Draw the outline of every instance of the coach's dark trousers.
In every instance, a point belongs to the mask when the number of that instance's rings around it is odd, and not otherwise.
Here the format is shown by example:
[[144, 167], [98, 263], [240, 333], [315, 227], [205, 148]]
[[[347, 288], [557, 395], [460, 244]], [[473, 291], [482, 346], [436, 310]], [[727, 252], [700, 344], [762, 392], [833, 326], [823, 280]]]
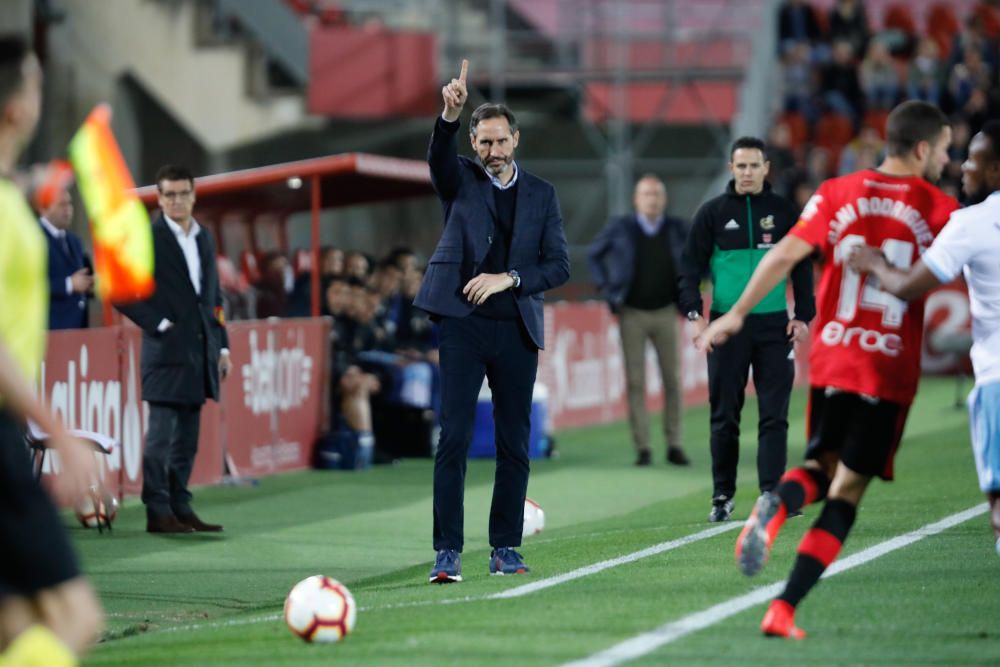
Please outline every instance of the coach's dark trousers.
[[497, 320], [471, 315], [463, 318], [443, 318], [440, 326], [441, 410], [441, 433], [434, 465], [434, 511], [433, 540], [435, 550], [448, 549], [462, 550], [464, 543], [464, 484], [479, 392], [484, 378], [488, 378], [492, 393], [496, 451], [496, 470], [489, 524], [489, 540], [492, 547], [520, 546], [523, 529], [523, 512], [529, 473], [528, 447], [532, 393], [537, 371], [538, 351], [518, 320]]
[[149, 517], [160, 517], [168, 515], [191, 515], [191, 495], [188, 485], [198, 445], [201, 405], [189, 405], [150, 403], [149, 408], [149, 419], [143, 457], [143, 484], [141, 497]]
[[[790, 394], [794, 379], [794, 361], [788, 357], [792, 348], [786, 333], [788, 318], [784, 312], [748, 316], [741, 332], [708, 354], [709, 393], [711, 413], [711, 447], [714, 496], [723, 495], [731, 498], [735, 495], [739, 449], [740, 419], [749, 371], [752, 366], [759, 411], [757, 462], [759, 490], [772, 491], [784, 472], [787, 460], [787, 417]], [[718, 317], [718, 313], [712, 313], [712, 319]]]

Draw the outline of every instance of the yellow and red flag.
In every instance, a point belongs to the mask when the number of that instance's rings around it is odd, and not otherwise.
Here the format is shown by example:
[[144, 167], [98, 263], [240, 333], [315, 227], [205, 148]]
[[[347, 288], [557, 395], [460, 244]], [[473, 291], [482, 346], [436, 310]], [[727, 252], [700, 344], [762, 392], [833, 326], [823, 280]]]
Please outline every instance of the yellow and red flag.
[[135, 185], [110, 127], [111, 109], [103, 103], [94, 109], [69, 143], [69, 156], [76, 172], [78, 185], [91, 225], [94, 254], [94, 266], [97, 295], [102, 299], [118, 302], [136, 301], [150, 296], [154, 290], [154, 258], [151, 227], [147, 211], [134, 192]]

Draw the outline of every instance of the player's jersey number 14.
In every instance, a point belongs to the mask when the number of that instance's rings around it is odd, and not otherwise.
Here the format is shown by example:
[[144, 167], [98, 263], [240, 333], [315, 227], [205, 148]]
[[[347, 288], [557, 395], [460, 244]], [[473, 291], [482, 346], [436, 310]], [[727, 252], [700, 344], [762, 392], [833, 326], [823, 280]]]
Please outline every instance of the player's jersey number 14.
[[[846, 264], [853, 248], [866, 243], [863, 235], [845, 235], [835, 248], [834, 257], [835, 263], [842, 265], [842, 277], [836, 315], [839, 320], [849, 322], [853, 320], [857, 312], [858, 308], [880, 312], [882, 326], [889, 328], [900, 328], [907, 308], [906, 302], [879, 288], [878, 279], [869, 274], [863, 278], [858, 272], [849, 268]], [[889, 264], [903, 270], [909, 269], [912, 264], [914, 243], [897, 239], [886, 239], [882, 244], [881, 249]]]

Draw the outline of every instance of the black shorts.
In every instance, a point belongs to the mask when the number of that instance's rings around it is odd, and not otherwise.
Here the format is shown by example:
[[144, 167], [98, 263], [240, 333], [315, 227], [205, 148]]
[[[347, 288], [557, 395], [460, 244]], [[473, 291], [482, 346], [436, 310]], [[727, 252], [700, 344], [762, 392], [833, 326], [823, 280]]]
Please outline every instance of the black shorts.
[[822, 453], [835, 452], [847, 467], [860, 474], [879, 477], [887, 481], [892, 481], [894, 456], [900, 442], [909, 407], [893, 402], [820, 387], [811, 387], [808, 411], [808, 441], [806, 452], [806, 459], [819, 459]]
[[80, 573], [74, 553], [53, 501], [33, 476], [21, 426], [8, 412], [0, 408], [0, 598], [11, 595], [32, 597], [39, 592], [78, 577]]

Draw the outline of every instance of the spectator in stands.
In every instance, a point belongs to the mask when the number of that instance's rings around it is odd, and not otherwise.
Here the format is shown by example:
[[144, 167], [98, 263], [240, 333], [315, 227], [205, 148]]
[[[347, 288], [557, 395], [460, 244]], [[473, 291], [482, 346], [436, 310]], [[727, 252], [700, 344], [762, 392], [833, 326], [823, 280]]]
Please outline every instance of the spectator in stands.
[[409, 273], [417, 269], [417, 260], [416, 255], [411, 248], [403, 246], [398, 246], [390, 252], [387, 259], [397, 266], [403, 274], [404, 278]]
[[779, 8], [778, 19], [778, 34], [780, 53], [784, 54], [798, 45], [805, 45], [810, 49], [814, 45], [820, 42], [822, 35], [814, 9], [808, 0], [784, 0]]
[[831, 62], [823, 66], [821, 73], [820, 94], [825, 105], [828, 110], [848, 117], [857, 125], [861, 117], [864, 97], [860, 86], [857, 66], [854, 61], [853, 48], [850, 42], [842, 40], [833, 43]]
[[344, 268], [345, 274], [349, 277], [354, 278], [363, 283], [367, 283], [370, 275], [370, 269], [371, 263], [367, 255], [359, 251], [352, 251], [346, 254], [344, 262]]
[[845, 41], [851, 46], [851, 58], [859, 58], [866, 52], [870, 34], [867, 16], [863, 3], [858, 0], [837, 0], [835, 5], [830, 9], [828, 39], [835, 44], [839, 41]]
[[587, 256], [591, 277], [618, 321], [625, 368], [629, 423], [638, 466], [649, 466], [652, 458], [649, 440], [649, 421], [646, 406], [646, 345], [650, 341], [657, 355], [664, 391], [664, 405], [662, 426], [667, 447], [666, 461], [675, 465], [689, 465], [689, 460], [683, 449], [681, 424], [682, 398], [678, 344], [678, 281], [681, 255], [687, 235], [687, 222], [666, 214], [668, 198], [664, 182], [654, 174], [646, 174], [637, 181], [633, 194], [634, 212], [613, 218], [588, 247]]
[[879, 132], [874, 127], [864, 126], [858, 134], [844, 149], [841, 153], [838, 174], [842, 175], [874, 167], [879, 163], [884, 145]]
[[787, 122], [777, 122], [772, 127], [768, 137], [768, 152], [771, 162], [770, 179], [778, 193], [786, 197], [790, 196], [796, 161], [791, 132]]
[[948, 77], [947, 69], [940, 57], [938, 42], [929, 37], [922, 37], [918, 43], [916, 54], [909, 64], [906, 85], [906, 96], [911, 99], [925, 101], [936, 106], [940, 106], [943, 90]]
[[356, 327], [349, 313], [355, 312], [349, 279], [341, 275], [330, 275], [325, 295], [325, 310], [333, 318], [331, 366], [331, 411], [334, 423], [333, 429], [339, 437], [348, 440], [355, 449], [370, 449], [374, 444], [371, 410], [371, 397], [381, 389], [377, 376], [363, 371], [358, 365], [356, 341], [354, 335]]
[[878, 38], [870, 40], [867, 52], [860, 66], [859, 77], [860, 85], [865, 97], [865, 106], [867, 110], [889, 110], [894, 107], [899, 96], [900, 88], [899, 74], [891, 55], [888, 46]]
[[339, 248], [331, 246], [326, 246], [321, 249], [320, 266], [321, 264], [321, 275], [325, 277], [327, 276], [342, 275], [345, 271], [345, 255], [343, 250]]
[[283, 317], [287, 316], [288, 295], [286, 291], [286, 271], [288, 267], [288, 259], [279, 251], [269, 251], [264, 256], [261, 262], [261, 277], [255, 285], [256, 295], [256, 316], [260, 319], [271, 317]]
[[991, 40], [997, 40], [1000, 36], [1000, 0], [980, 0], [973, 9], [973, 15], [977, 17], [981, 24], [983, 33]]
[[403, 272], [390, 255], [378, 264], [372, 278], [372, 285], [380, 301], [380, 310], [393, 337], [398, 329], [402, 315], [401, 311], [403, 299], [402, 294], [402, 286]]
[[818, 116], [814, 99], [817, 89], [817, 72], [811, 61], [810, 54], [810, 47], [804, 43], [798, 43], [791, 47], [785, 54], [782, 67], [783, 81], [783, 107], [786, 112], [802, 114], [810, 125], [814, 124]]
[[989, 65], [983, 60], [980, 49], [970, 44], [964, 49], [962, 60], [952, 68], [948, 83], [948, 90], [956, 109], [962, 109], [968, 104], [976, 89], [989, 89], [991, 71]]
[[818, 186], [817, 182], [807, 179], [803, 179], [798, 182], [793, 189], [792, 195], [791, 199], [799, 210], [802, 210], [815, 192]]
[[88, 324], [87, 304], [94, 282], [89, 260], [85, 255], [81, 241], [70, 229], [73, 216], [73, 203], [70, 188], [73, 179], [71, 166], [65, 161], [53, 161], [44, 172], [44, 180], [34, 191], [34, 203], [47, 244], [48, 253], [49, 309], [48, 326], [50, 330], [86, 328]]
[[973, 14], [968, 17], [963, 25], [963, 30], [956, 35], [951, 54], [950, 65], [954, 67], [965, 59], [966, 51], [970, 49], [978, 52], [981, 61], [993, 67], [996, 63], [995, 44], [987, 34], [981, 18], [977, 15]]
[[806, 159], [806, 172], [808, 179], [817, 183], [830, 177], [834, 174], [834, 167], [831, 154], [829, 150], [820, 146], [814, 146], [808, 151]]
[[413, 358], [424, 359], [434, 364], [438, 364], [438, 339], [436, 327], [426, 312], [413, 306], [413, 301], [416, 297], [423, 279], [423, 271], [417, 267], [404, 276], [402, 292], [403, 295], [401, 321], [397, 336], [397, 345], [400, 353]]

